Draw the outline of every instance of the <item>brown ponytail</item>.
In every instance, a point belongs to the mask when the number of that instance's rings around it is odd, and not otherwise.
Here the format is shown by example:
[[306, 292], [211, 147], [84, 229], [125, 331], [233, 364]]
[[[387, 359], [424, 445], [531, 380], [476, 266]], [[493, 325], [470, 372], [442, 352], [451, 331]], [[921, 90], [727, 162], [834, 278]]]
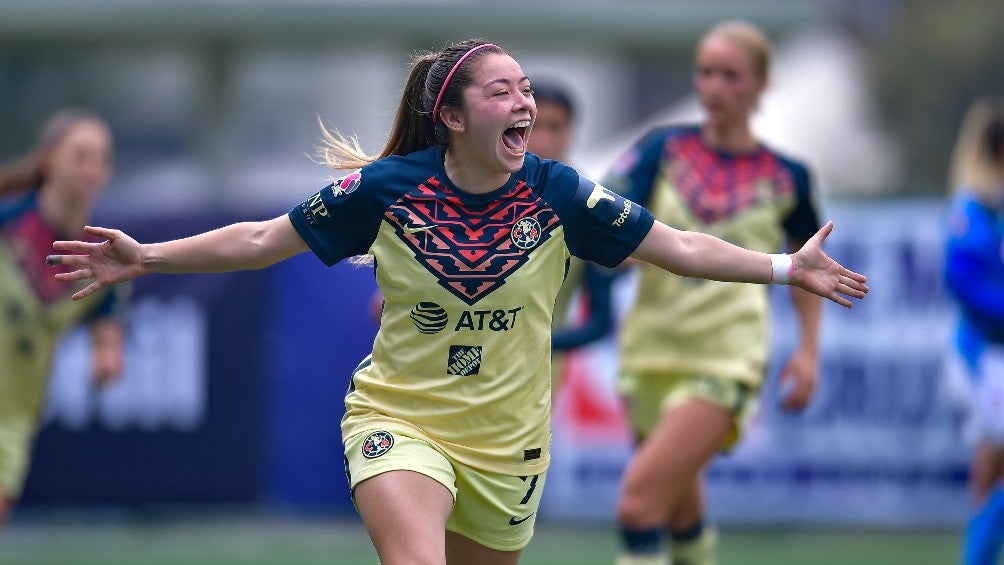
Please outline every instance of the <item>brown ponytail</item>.
[[[329, 130], [321, 124], [323, 145], [319, 150], [319, 156], [327, 165], [337, 170], [348, 170], [360, 168], [378, 159], [392, 155], [403, 155], [432, 146], [446, 147], [449, 143], [448, 131], [440, 121], [434, 123], [432, 119], [433, 107], [437, 98], [441, 98], [440, 107], [461, 107], [463, 90], [471, 83], [470, 63], [464, 60], [455, 71], [454, 67], [470, 50], [487, 42], [479, 39], [465, 41], [436, 52], [421, 53], [415, 57], [404, 88], [390, 136], [383, 150], [375, 157], [364, 154], [355, 138], [347, 138], [338, 132]], [[502, 48], [493, 45], [480, 50], [485, 52], [506, 53]], [[452, 69], [454, 73], [441, 97], [440, 92]], [[471, 53], [469, 60], [477, 60], [483, 53]]]
[[0, 196], [23, 190], [38, 188], [44, 180], [44, 174], [40, 156], [33, 152], [21, 158], [0, 168]]

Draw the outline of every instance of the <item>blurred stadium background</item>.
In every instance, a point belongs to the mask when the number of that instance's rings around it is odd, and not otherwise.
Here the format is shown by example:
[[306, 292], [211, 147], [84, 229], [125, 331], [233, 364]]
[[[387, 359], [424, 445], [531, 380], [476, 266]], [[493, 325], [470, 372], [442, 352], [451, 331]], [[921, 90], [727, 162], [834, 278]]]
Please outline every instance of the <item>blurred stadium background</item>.
[[[755, 125], [768, 142], [808, 161], [818, 181], [821, 215], [837, 220], [829, 254], [872, 278], [873, 296], [850, 312], [829, 307], [824, 318], [822, 387], [810, 410], [798, 416], [781, 413], [769, 386], [756, 422], [739, 451], [715, 462], [708, 477], [712, 516], [724, 532], [723, 564], [949, 563], [955, 560], [958, 531], [966, 512], [966, 463], [951, 393], [943, 384], [940, 364], [952, 318], [939, 281], [941, 226], [949, 154], [961, 115], [976, 95], [1004, 95], [1003, 4], [998, 0], [957, 2], [890, 0], [572, 0], [491, 2], [478, 0], [1, 0], [0, 10], [0, 162], [22, 154], [44, 116], [63, 106], [90, 106], [109, 118], [117, 137], [116, 173], [95, 222], [122, 228], [144, 241], [188, 235], [232, 220], [278, 216], [323, 185], [332, 173], [311, 160], [321, 120], [359, 138], [366, 150], [378, 151], [389, 129], [411, 53], [475, 36], [501, 42], [518, 56], [529, 75], [559, 78], [571, 87], [581, 108], [579, 139], [572, 162], [594, 176], [640, 131], [654, 122], [696, 117], [689, 81], [693, 43], [710, 24], [726, 18], [745, 18], [765, 29], [777, 48], [773, 81]], [[0, 540], [0, 563], [373, 563], [375, 556], [347, 497], [338, 429], [347, 374], [368, 349], [376, 329], [364, 310], [374, 288], [371, 271], [341, 265], [329, 270], [305, 255], [264, 272], [188, 277], [152, 277], [138, 282], [130, 325], [127, 374], [120, 384], [99, 392], [87, 386], [86, 335], [73, 333], [62, 346], [24, 500]], [[556, 408], [554, 461], [535, 540], [525, 554], [524, 563], [611, 563], [615, 546], [611, 507], [629, 446], [612, 387], [613, 347], [605, 342], [576, 354]], [[792, 347], [791, 312], [777, 308], [777, 353]]]

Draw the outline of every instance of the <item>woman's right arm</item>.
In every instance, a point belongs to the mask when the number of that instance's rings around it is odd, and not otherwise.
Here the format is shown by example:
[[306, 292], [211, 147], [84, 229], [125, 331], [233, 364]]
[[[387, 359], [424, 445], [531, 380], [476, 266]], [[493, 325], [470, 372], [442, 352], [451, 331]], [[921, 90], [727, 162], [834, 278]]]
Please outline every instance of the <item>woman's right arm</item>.
[[70, 265], [78, 268], [74, 271], [55, 274], [58, 281], [93, 280], [91, 284], [73, 295], [76, 301], [103, 287], [130, 280], [149, 273], [211, 273], [264, 268], [307, 250], [307, 245], [285, 214], [267, 221], [238, 223], [186, 238], [151, 244], [140, 244], [120, 230], [88, 226], [84, 229], [91, 235], [104, 239], [102, 242], [56, 241], [53, 249], [71, 254], [51, 255], [46, 260], [51, 265]]

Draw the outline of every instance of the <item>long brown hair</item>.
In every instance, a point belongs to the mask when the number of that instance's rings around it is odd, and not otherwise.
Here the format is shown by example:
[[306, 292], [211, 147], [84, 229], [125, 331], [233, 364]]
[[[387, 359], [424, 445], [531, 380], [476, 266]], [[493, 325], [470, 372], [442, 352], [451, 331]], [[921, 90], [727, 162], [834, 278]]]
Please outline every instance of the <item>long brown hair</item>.
[[448, 47], [440, 51], [421, 53], [415, 56], [400, 101], [391, 133], [382, 151], [376, 156], [369, 156], [360, 147], [356, 138], [344, 136], [336, 130], [330, 130], [320, 123], [323, 144], [319, 149], [319, 157], [334, 170], [346, 170], [360, 168], [378, 159], [392, 155], [403, 155], [432, 146], [448, 147], [449, 142], [448, 132], [440, 120], [433, 121], [433, 107], [452, 69], [453, 74], [441, 96], [440, 107], [462, 108], [462, 92], [472, 81], [472, 63], [488, 53], [509, 54], [506, 50], [496, 45], [490, 45], [474, 52], [454, 71], [454, 66], [471, 50], [487, 43], [481, 39], [470, 39]]
[[78, 109], [65, 109], [54, 114], [47, 120], [40, 130], [35, 144], [29, 153], [10, 163], [0, 167], [0, 195], [19, 191], [36, 189], [45, 182], [47, 174], [46, 161], [55, 148], [76, 125], [85, 122], [105, 123], [103, 119], [90, 111]]

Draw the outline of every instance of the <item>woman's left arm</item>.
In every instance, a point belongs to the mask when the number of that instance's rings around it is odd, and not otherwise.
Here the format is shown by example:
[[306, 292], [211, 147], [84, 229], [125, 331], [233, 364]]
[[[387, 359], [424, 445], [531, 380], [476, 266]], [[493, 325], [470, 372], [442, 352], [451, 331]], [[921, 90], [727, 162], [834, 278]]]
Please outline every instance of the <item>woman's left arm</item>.
[[674, 229], [660, 222], [656, 222], [631, 256], [645, 261], [679, 275], [730, 282], [791, 284], [847, 307], [853, 306], [848, 297], [862, 299], [869, 290], [864, 275], [850, 271], [826, 255], [820, 247], [834, 227], [830, 220], [796, 252], [790, 256], [790, 265], [776, 277], [778, 263], [788, 260], [782, 256], [775, 256], [742, 248], [708, 234]]

